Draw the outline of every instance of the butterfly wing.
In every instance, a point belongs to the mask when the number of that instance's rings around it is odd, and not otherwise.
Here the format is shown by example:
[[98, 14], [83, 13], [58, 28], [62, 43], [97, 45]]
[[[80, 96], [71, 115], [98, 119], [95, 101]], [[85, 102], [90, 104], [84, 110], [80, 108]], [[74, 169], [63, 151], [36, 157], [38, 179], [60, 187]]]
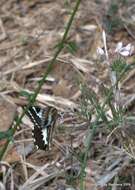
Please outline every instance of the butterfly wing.
[[27, 113], [27, 115], [30, 119], [34, 125], [35, 126], [40, 127], [41, 126], [42, 116], [43, 109], [40, 108], [36, 106], [32, 106], [34, 107], [30, 107], [27, 112], [26, 115]]
[[[49, 146], [52, 140], [52, 137], [54, 129], [55, 124], [58, 116], [57, 109], [56, 109], [52, 107], [48, 107], [47, 111], [42, 114], [45, 114], [43, 118], [45, 118], [44, 122], [42, 126], [43, 126], [43, 130], [42, 131], [44, 135], [45, 138], [46, 136], [46, 138], [42, 140], [47, 141], [48, 141], [48, 146]], [[47, 137], [46, 135], [47, 132]]]
[[52, 134], [53, 130], [57, 117], [57, 111], [56, 109], [52, 107], [48, 107], [47, 109], [43, 109], [37, 106], [32, 106], [34, 107], [30, 107], [27, 113], [28, 116], [34, 125], [34, 129], [32, 131], [32, 135], [34, 140], [34, 144], [35, 144], [37, 148], [44, 150], [50, 149], [49, 148], [50, 142], [52, 139]]
[[44, 130], [40, 128], [36, 127], [34, 127], [34, 129], [32, 131], [32, 135], [34, 142], [35, 146], [39, 149], [44, 150], [48, 150], [49, 148], [49, 143], [47, 139], [47, 134], [48, 136], [47, 131], [46, 127]]

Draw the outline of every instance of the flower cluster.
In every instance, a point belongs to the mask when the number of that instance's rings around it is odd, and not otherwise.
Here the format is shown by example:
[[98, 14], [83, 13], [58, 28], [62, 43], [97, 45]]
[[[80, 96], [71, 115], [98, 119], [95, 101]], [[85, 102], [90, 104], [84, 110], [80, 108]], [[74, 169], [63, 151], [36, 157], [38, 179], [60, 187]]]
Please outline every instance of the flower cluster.
[[[117, 44], [115, 49], [114, 52], [115, 53], [119, 54], [124, 57], [130, 56], [133, 55], [134, 51], [134, 47], [131, 43], [127, 44], [129, 45], [123, 46], [123, 43], [122, 42], [118, 42], [118, 44]], [[104, 30], [102, 35], [103, 37], [104, 46], [105, 50], [104, 50], [100, 47], [97, 48], [97, 54], [101, 56], [105, 55], [106, 51], [107, 53], [106, 37], [105, 31]]]

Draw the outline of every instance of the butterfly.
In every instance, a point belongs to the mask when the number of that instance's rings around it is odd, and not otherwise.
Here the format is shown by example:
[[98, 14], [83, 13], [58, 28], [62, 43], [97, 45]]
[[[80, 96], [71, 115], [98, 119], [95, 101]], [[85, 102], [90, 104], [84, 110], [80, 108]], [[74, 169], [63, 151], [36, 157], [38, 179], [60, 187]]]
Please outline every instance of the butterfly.
[[34, 126], [32, 131], [32, 135], [34, 142], [35, 146], [39, 149], [44, 150], [49, 150], [51, 141], [52, 141], [52, 136], [55, 124], [58, 116], [57, 109], [50, 106], [46, 107], [48, 108], [42, 108], [37, 106], [33, 106], [29, 108], [26, 114], [30, 119], [32, 122]]

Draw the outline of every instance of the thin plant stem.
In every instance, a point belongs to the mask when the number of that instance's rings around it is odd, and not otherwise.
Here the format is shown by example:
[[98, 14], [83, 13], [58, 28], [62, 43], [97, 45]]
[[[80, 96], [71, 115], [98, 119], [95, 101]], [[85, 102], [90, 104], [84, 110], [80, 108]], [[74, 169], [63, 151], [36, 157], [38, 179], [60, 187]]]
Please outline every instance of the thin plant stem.
[[[13, 136], [16, 131], [18, 125], [19, 127], [19, 123], [20, 124], [22, 119], [27, 111], [31, 105], [33, 105], [35, 101], [37, 96], [41, 89], [48, 75], [51, 71], [56, 61], [56, 59], [64, 47], [64, 44], [66, 40], [70, 29], [76, 13], [78, 9], [81, 2], [81, 0], [77, 0], [74, 8], [72, 13], [70, 17], [67, 25], [62, 39], [60, 43], [56, 52], [55, 53], [53, 58], [47, 68], [47, 69], [44, 74], [42, 79], [39, 81], [38, 86], [35, 90], [34, 94], [31, 97], [28, 104], [24, 110], [23, 111], [20, 117], [18, 119], [17, 117], [16, 123], [13, 130], [13, 134], [12, 134]], [[1, 161], [3, 157], [11, 140], [9, 139], [8, 139], [0, 153], [0, 159]]]
[[[86, 177], [85, 170], [87, 163], [88, 158], [88, 154], [91, 148], [93, 138], [95, 133], [98, 126], [98, 123], [100, 116], [98, 115], [96, 120], [93, 125], [92, 131], [90, 137], [88, 139], [87, 145], [85, 151], [85, 153], [82, 165], [81, 166], [80, 182], [80, 190], [84, 190], [84, 178]], [[89, 127], [90, 129], [90, 126]]]
[[[80, 190], [84, 190], [84, 185], [85, 173], [85, 169], [87, 164], [88, 158], [88, 153], [90, 152], [93, 138], [96, 131], [99, 126], [100, 126], [99, 123], [98, 124], [100, 117], [101, 119], [101, 114], [97, 112], [96, 120], [93, 124], [89, 124], [89, 128], [92, 127], [93, 127], [92, 130], [91, 134], [88, 139], [87, 145], [85, 149], [85, 152], [83, 161], [81, 167], [80, 182]], [[110, 98], [111, 94], [112, 94], [113, 86], [111, 86], [111, 87], [108, 94], [107, 95], [105, 100], [101, 108], [99, 109], [104, 110], [104, 108], [106, 104]]]

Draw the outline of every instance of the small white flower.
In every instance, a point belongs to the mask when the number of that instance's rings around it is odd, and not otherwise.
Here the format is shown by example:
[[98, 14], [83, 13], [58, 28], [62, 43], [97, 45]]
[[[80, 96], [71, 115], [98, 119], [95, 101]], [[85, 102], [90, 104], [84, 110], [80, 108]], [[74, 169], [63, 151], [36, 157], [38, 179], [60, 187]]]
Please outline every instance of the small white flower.
[[122, 42], [118, 42], [118, 43], [116, 47], [115, 52], [117, 52], [122, 48], [123, 44]]
[[97, 50], [97, 54], [101, 56], [105, 54], [104, 50], [102, 48], [98, 47]]
[[121, 42], [119, 42], [116, 47], [115, 52], [116, 52], [120, 54], [125, 57], [130, 56], [132, 55], [134, 50], [134, 46], [129, 43], [127, 46], [123, 46], [123, 43]]

